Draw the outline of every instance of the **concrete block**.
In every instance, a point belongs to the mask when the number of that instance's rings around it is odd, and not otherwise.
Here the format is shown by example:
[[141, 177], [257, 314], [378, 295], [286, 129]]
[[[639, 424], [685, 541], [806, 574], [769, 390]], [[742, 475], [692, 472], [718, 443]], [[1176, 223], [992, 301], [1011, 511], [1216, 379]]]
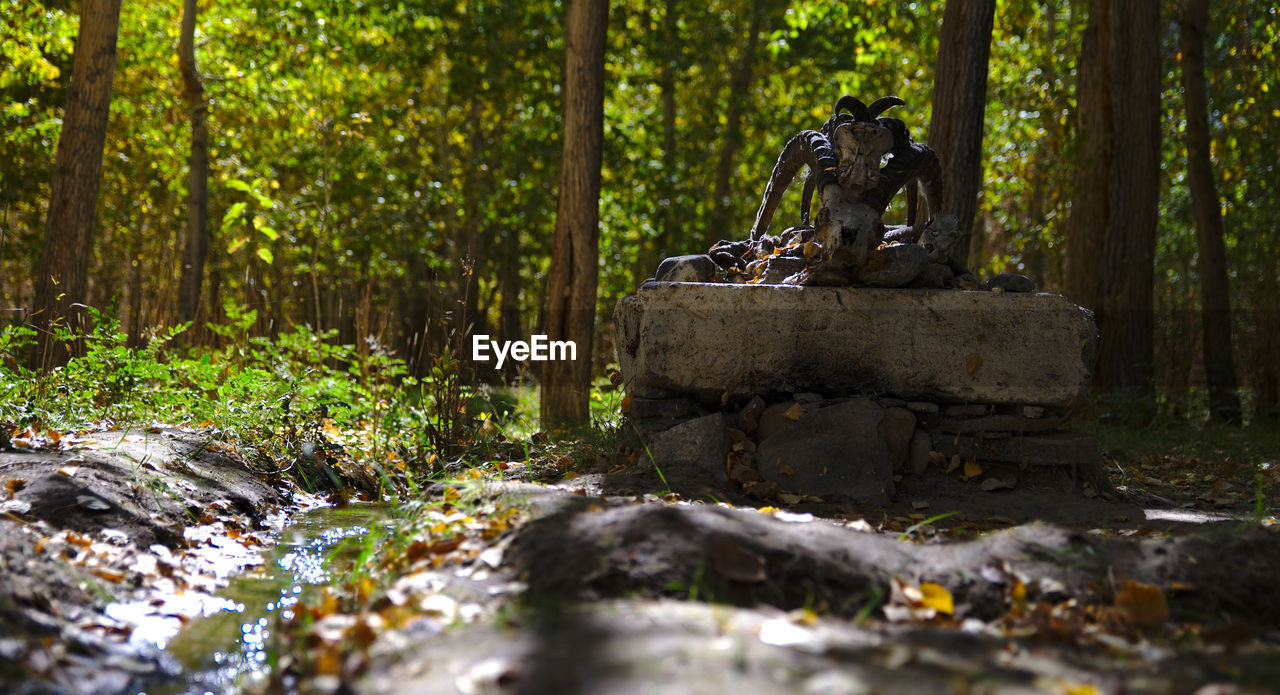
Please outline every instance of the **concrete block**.
[[879, 504], [887, 504], [893, 493], [893, 458], [885, 439], [883, 423], [885, 410], [868, 397], [839, 400], [819, 407], [810, 407], [800, 419], [774, 433], [760, 444], [757, 451], [758, 471], [763, 480], [775, 483], [784, 491], [820, 497], [829, 500], [837, 496]]
[[1070, 412], [1087, 404], [1097, 333], [1092, 314], [1059, 295], [1004, 292], [680, 283], [652, 283], [619, 301], [614, 314], [618, 359], [631, 394], [648, 397], [687, 395], [718, 404], [726, 392], [730, 397], [777, 396], [800, 392], [817, 392], [829, 397], [871, 394], [938, 403], [979, 403], [1043, 407], [1054, 413]]

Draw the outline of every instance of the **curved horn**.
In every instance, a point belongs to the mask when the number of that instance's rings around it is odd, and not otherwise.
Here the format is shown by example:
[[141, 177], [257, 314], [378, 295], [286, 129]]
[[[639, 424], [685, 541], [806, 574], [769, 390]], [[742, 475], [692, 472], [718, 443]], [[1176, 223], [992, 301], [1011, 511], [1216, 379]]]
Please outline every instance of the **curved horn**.
[[852, 113], [856, 120], [864, 122], [871, 121], [872, 117], [867, 107], [861, 100], [849, 95], [845, 95], [837, 101], [833, 111], [833, 116], [839, 115], [842, 110], [847, 109]]
[[[818, 183], [835, 182], [838, 161], [827, 137], [818, 131], [806, 130], [793, 137], [784, 148], [773, 169], [751, 232], [751, 239], [756, 240], [764, 235], [787, 188], [803, 166], [809, 166], [811, 180], [816, 179]], [[808, 209], [808, 201], [804, 202], [804, 208]], [[806, 183], [806, 190], [811, 189]]]
[[868, 121], [874, 119], [886, 110], [895, 106], [903, 106], [907, 102], [896, 96], [886, 96], [876, 100], [867, 108], [869, 115]]

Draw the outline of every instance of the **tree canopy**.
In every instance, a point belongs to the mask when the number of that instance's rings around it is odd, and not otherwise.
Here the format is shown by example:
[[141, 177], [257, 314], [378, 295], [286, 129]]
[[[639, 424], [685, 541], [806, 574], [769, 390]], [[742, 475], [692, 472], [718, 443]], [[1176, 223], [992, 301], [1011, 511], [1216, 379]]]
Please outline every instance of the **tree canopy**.
[[[194, 37], [208, 105], [210, 252], [199, 316], [218, 323], [237, 308], [257, 309], [257, 333], [272, 334], [303, 323], [352, 344], [372, 335], [412, 359], [444, 344], [450, 323], [468, 316], [481, 332], [527, 335], [541, 324], [560, 173], [560, 117], [565, 18], [562, 3], [437, 1], [228, 0], [200, 3]], [[640, 3], [612, 2], [607, 36], [596, 360], [612, 359], [607, 318], [616, 298], [634, 289], [665, 255], [705, 251], [707, 241], [745, 236], [773, 161], [791, 134], [822, 124], [839, 95], [901, 96], [907, 103], [895, 111], [920, 142], [927, 141], [943, 0], [820, 4], [781, 0]], [[1081, 140], [1075, 120], [1077, 68], [1090, 4], [1079, 0], [1001, 0], [996, 6], [989, 66], [981, 187], [970, 263], [983, 272], [1022, 271], [1053, 292], [1066, 287], [1065, 234]], [[126, 2], [120, 19], [119, 54], [100, 194], [89, 303], [114, 309], [135, 341], [153, 326], [174, 323], [186, 220], [191, 133], [177, 53], [182, 13], [179, 4]], [[1264, 4], [1232, 0], [1213, 6], [1206, 35], [1205, 62], [1212, 163], [1222, 210], [1239, 382], [1253, 412], [1273, 414], [1280, 399], [1280, 269], [1274, 181], [1280, 74], [1276, 50], [1280, 13]], [[0, 0], [0, 305], [15, 322], [31, 303], [78, 20], [76, 5], [60, 0]], [[1206, 409], [1200, 341], [1198, 254], [1187, 174], [1177, 26], [1182, 3], [1164, 0], [1161, 9], [1161, 171], [1155, 282], [1155, 379], [1163, 409], [1197, 415]]]

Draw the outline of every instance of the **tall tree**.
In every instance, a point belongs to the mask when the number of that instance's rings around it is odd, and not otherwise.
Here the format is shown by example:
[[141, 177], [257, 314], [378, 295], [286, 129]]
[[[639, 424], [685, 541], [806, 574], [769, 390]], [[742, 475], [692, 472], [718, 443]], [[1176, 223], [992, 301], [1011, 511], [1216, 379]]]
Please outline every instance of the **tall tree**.
[[1202, 331], [1204, 363], [1209, 396], [1211, 418], [1220, 422], [1239, 421], [1240, 413], [1232, 351], [1232, 328], [1225, 247], [1220, 202], [1216, 189], [1211, 161], [1204, 48], [1209, 16], [1209, 0], [1187, 0], [1180, 25], [1181, 77], [1187, 118], [1186, 135], [1188, 179], [1197, 231], [1202, 302]]
[[197, 0], [184, 0], [178, 55], [184, 90], [183, 95], [188, 107], [191, 131], [191, 145], [189, 159], [187, 217], [188, 221], [178, 299], [178, 322], [195, 321], [199, 309], [205, 263], [212, 243], [208, 220], [208, 192], [207, 188], [209, 169], [207, 115], [208, 105], [202, 81], [197, 68], [194, 39], [197, 14]]
[[996, 0], [948, 0], [945, 8], [936, 63], [929, 143], [940, 155], [944, 174], [944, 200], [932, 202], [957, 215], [965, 241], [965, 250], [977, 211], [982, 174], [982, 148], [990, 50]]
[[46, 227], [35, 284], [32, 321], [38, 332], [38, 341], [28, 360], [33, 367], [48, 367], [64, 363], [69, 355], [68, 349], [58, 349], [52, 329], [63, 322], [83, 327], [83, 308], [88, 302], [88, 277], [92, 252], [96, 207], [117, 55], [116, 46], [122, 0], [82, 0], [71, 82], [55, 159]]
[[598, 276], [598, 229], [603, 141], [604, 59], [609, 7], [608, 0], [574, 0], [569, 4], [565, 48], [563, 100], [563, 145], [559, 194], [551, 263], [547, 280], [546, 334], [551, 341], [573, 341], [576, 345], [576, 359], [546, 362], [542, 372], [541, 417], [545, 422], [580, 422], [588, 420], [592, 346]]
[[1160, 67], [1158, 34], [1159, 8], [1157, 3], [1133, 3], [1114, 0], [1092, 0], [1079, 63], [1077, 97], [1082, 156], [1068, 232], [1068, 290], [1075, 300], [1096, 311], [1101, 335], [1094, 388], [1102, 393], [1122, 393], [1135, 397], [1136, 408], [1128, 414], [1139, 420], [1149, 417], [1153, 384], [1153, 294], [1155, 239], [1158, 219], [1160, 142]]

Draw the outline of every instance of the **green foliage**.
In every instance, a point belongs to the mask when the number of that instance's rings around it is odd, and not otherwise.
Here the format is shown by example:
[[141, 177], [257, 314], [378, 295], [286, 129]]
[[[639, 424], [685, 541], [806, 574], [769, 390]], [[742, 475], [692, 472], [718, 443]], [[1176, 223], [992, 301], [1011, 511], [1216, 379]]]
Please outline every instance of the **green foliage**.
[[[563, 4], [371, 0], [357, 12], [334, 0], [232, 0], [204, 5], [197, 24], [197, 57], [209, 100], [211, 252], [202, 312], [183, 339], [251, 350], [246, 338], [289, 335], [301, 324], [328, 343], [355, 345], [362, 357], [367, 336], [404, 357], [407, 374], [426, 379], [451, 342], [445, 319], [493, 334], [535, 332], [550, 251], [559, 179]], [[788, 136], [823, 122], [838, 95], [900, 95], [908, 104], [894, 110], [919, 141], [926, 141], [943, 0], [819, 4], [779, 0], [714, 0], [703, 3], [612, 3], [610, 15], [600, 250], [599, 355], [610, 354], [608, 313], [666, 255], [702, 251], [708, 238], [744, 237], [773, 163]], [[1063, 287], [1063, 240], [1076, 157], [1075, 68], [1089, 6], [1079, 1], [1000, 0], [992, 40], [982, 189], [973, 265], [985, 273], [1007, 270], [1032, 274], [1049, 291]], [[180, 12], [174, 3], [125, 3], [121, 22], [120, 55], [100, 198], [92, 304], [118, 303], [121, 327], [132, 345], [146, 345], [148, 330], [169, 324], [186, 220], [186, 160], [190, 136], [175, 55]], [[1267, 327], [1280, 316], [1273, 174], [1280, 103], [1276, 43], [1280, 17], [1267, 5], [1233, 0], [1214, 8], [1207, 55], [1214, 160], [1225, 219], [1243, 390], [1261, 415], [1275, 405], [1280, 335]], [[0, 30], [0, 311], [29, 305], [76, 27], [73, 5], [49, 0], [0, 0], [6, 11]], [[1203, 411], [1198, 349], [1196, 245], [1186, 184], [1176, 42], [1166, 38], [1162, 200], [1157, 280], [1158, 380], [1165, 412], [1193, 418]], [[713, 192], [723, 161], [730, 175], [726, 218], [714, 220]], [[783, 203], [779, 224], [798, 218], [798, 185]], [[724, 148], [732, 115], [743, 135], [732, 153]], [[760, 18], [755, 55], [749, 59], [751, 16]], [[1182, 3], [1165, 1], [1165, 21], [1175, 20]], [[749, 73], [744, 93], [734, 95], [730, 80]], [[223, 311], [228, 302], [252, 314]]]

